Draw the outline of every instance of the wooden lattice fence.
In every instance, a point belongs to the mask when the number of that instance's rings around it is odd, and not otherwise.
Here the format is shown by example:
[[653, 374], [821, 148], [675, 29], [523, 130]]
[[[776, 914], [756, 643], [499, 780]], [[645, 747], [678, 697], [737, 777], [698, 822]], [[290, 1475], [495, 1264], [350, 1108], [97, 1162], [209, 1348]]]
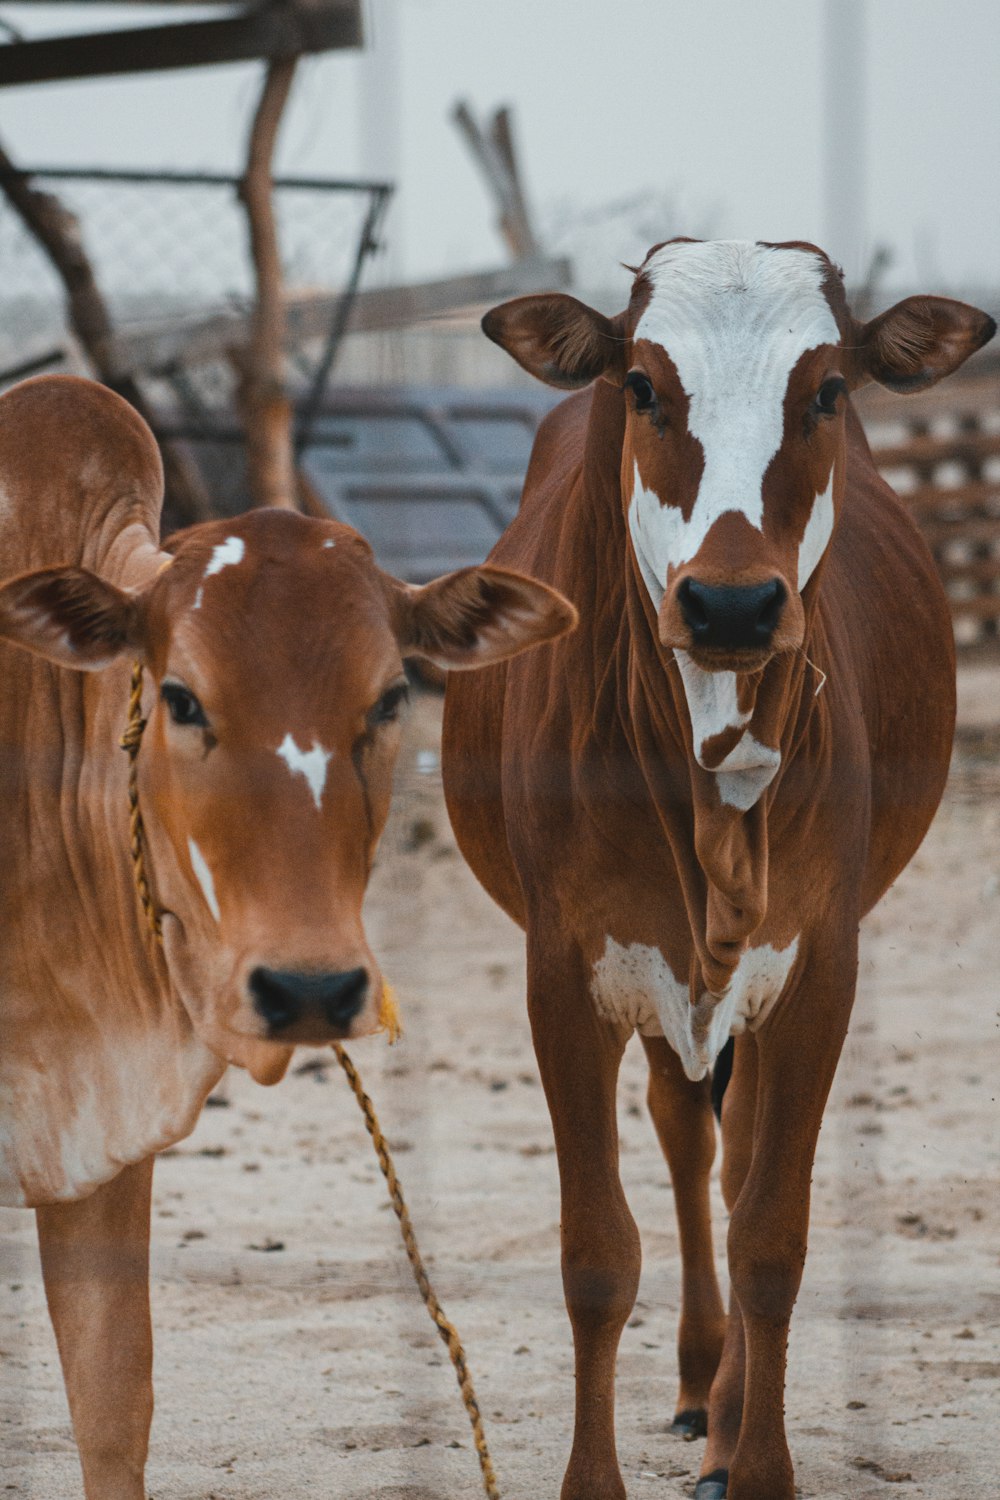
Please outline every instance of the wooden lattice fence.
[[1000, 358], [987, 352], [956, 376], [926, 392], [903, 399], [871, 386], [857, 400], [878, 466], [897, 491], [906, 497], [933, 551], [951, 601], [957, 645], [964, 656], [1000, 655]]

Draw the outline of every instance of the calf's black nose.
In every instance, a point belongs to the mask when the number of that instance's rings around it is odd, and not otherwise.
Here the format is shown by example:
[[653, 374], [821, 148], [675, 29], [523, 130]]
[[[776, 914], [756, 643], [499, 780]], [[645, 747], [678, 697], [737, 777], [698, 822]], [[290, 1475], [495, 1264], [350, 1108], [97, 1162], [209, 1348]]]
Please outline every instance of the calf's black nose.
[[693, 645], [734, 650], [768, 647], [779, 620], [786, 596], [785, 587], [779, 578], [758, 585], [746, 587], [709, 586], [688, 576], [679, 586], [678, 599], [683, 619], [691, 632]]
[[273, 1032], [287, 1029], [299, 1021], [321, 1021], [335, 1028], [345, 1028], [364, 1005], [369, 976], [363, 967], [339, 973], [307, 974], [256, 967], [249, 976], [249, 986], [256, 1009]]

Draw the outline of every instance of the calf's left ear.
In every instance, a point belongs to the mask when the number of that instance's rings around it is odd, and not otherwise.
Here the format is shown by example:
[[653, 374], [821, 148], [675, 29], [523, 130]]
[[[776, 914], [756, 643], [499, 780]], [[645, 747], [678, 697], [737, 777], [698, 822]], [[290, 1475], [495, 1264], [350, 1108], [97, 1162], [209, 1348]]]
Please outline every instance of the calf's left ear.
[[402, 653], [424, 656], [443, 669], [471, 669], [504, 660], [528, 648], [559, 637], [574, 627], [578, 618], [576, 609], [562, 594], [544, 584], [520, 574], [489, 566], [461, 569], [419, 588], [401, 589], [397, 596], [397, 635]]
[[986, 344], [996, 332], [996, 323], [989, 315], [965, 303], [942, 297], [916, 296], [903, 300], [859, 329], [856, 354], [860, 367], [859, 384], [870, 378], [898, 393], [911, 393], [929, 387], [958, 368], [968, 357]]
[[50, 568], [17, 576], [0, 586], [0, 638], [22, 647], [59, 665], [79, 670], [98, 670], [105, 667], [125, 652], [140, 652], [142, 636], [139, 601], [85, 569], [73, 567]]

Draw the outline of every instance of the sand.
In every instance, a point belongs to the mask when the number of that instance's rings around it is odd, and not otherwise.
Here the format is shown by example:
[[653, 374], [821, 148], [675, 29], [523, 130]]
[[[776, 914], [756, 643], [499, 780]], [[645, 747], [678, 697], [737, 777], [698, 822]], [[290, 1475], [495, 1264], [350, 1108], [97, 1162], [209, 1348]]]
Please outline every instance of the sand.
[[[1000, 1424], [1000, 1241], [997, 1234], [1000, 1050], [1000, 743], [990, 729], [1000, 703], [1000, 679], [989, 671], [964, 688], [970, 726], [958, 752], [944, 807], [920, 854], [865, 927], [859, 1001], [817, 1155], [809, 1261], [793, 1324], [786, 1416], [801, 1495], [868, 1500], [894, 1494], [949, 1500], [993, 1500], [998, 1491], [996, 1441]], [[286, 1082], [268, 1091], [231, 1072], [192, 1135], [157, 1163], [152, 1272], [158, 1401], [147, 1477], [152, 1500], [456, 1500], [481, 1494], [474, 1450], [448, 1358], [417, 1297], [359, 1110], [329, 1052], [302, 1052]], [[466, 1343], [504, 1496], [556, 1500], [569, 1445], [573, 1389], [570, 1337], [559, 1285], [557, 1170], [524, 1011], [522, 938], [481, 892], [457, 855], [443, 808], [436, 755], [440, 702], [424, 695], [414, 704], [391, 823], [370, 892], [368, 929], [399, 992], [408, 1031], [394, 1050], [374, 1038], [351, 1048], [385, 1125], [440, 1297]], [[625, 1059], [620, 1098], [623, 1180], [643, 1236], [644, 1268], [638, 1303], [622, 1340], [618, 1384], [618, 1447], [630, 1498], [690, 1496], [703, 1448], [666, 1435], [676, 1390], [677, 1243], [668, 1177], [645, 1112], [643, 1054], [634, 1041]], [[32, 1215], [0, 1212], [0, 1496], [79, 1500], [83, 1493], [37, 1267]], [[716, 1191], [720, 1270], [725, 1215]]]

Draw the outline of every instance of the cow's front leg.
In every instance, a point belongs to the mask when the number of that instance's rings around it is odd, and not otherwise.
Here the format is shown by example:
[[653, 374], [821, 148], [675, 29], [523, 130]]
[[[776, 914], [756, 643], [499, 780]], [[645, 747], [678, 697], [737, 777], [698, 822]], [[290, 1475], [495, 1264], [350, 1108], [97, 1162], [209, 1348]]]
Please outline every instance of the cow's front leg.
[[624, 1500], [625, 1491], [616, 1454], [614, 1422], [614, 1383], [616, 1356], [621, 1331], [633, 1307], [639, 1281], [640, 1251], [638, 1233], [624, 1196], [619, 1176], [616, 1084], [627, 1033], [598, 1019], [590, 998], [589, 977], [579, 951], [556, 945], [549, 930], [528, 935], [529, 1009], [536, 1052], [552, 1120], [560, 1175], [563, 1285], [574, 1337], [576, 1376], [575, 1426], [572, 1451], [562, 1488], [562, 1500]]
[[663, 1037], [642, 1038], [649, 1064], [648, 1106], [670, 1173], [674, 1191], [682, 1264], [682, 1302], [678, 1336], [679, 1394], [672, 1430], [689, 1437], [706, 1434], [709, 1392], [718, 1366], [725, 1329], [725, 1318], [714, 1261], [709, 1191], [709, 1178], [716, 1147], [716, 1129], [712, 1109], [710, 1079], [693, 1084], [685, 1076], [678, 1058]]
[[122, 1170], [117, 1177], [80, 1202], [43, 1207], [36, 1211], [42, 1266], [49, 1309], [57, 1339], [71, 1415], [82, 1466], [86, 1500], [143, 1500], [145, 1466], [153, 1405], [151, 1333], [148, 1274], [151, 1187], [153, 1163], [152, 1158]]
[[784, 1429], [784, 1391], [789, 1321], [801, 1280], [806, 1254], [812, 1167], [823, 1111], [838, 1061], [852, 1004], [856, 969], [856, 947], [847, 942], [835, 959], [820, 964], [815, 959], [757, 1036], [758, 1081], [752, 1158], [731, 1218], [728, 1243], [731, 1284], [742, 1313], [746, 1350], [745, 1386], [740, 1434], [729, 1475], [727, 1500], [794, 1500], [793, 1469]]

